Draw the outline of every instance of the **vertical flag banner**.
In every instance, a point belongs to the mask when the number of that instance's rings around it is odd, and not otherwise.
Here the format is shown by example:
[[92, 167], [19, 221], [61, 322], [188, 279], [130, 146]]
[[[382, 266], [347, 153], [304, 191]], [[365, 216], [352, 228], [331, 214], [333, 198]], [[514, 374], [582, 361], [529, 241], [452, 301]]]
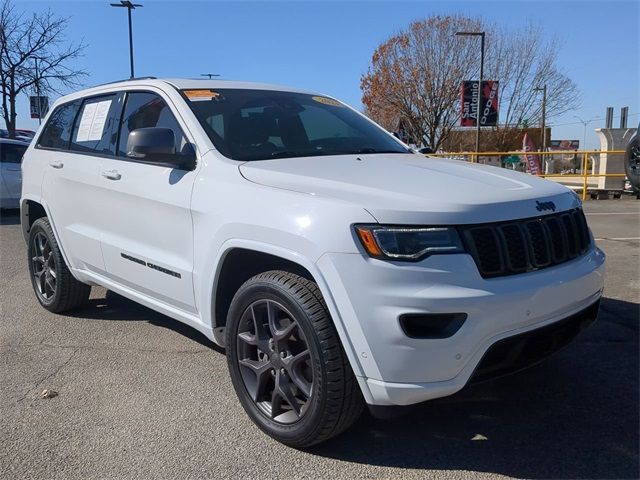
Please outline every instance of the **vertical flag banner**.
[[478, 117], [478, 103], [482, 105], [479, 113], [481, 126], [495, 126], [498, 124], [499, 98], [498, 92], [499, 88], [499, 81], [488, 80], [482, 82], [482, 102], [478, 102], [480, 94], [477, 81], [463, 81], [461, 87], [461, 126], [466, 127], [473, 127], [477, 125], [476, 120]]
[[533, 175], [540, 175], [540, 168], [539, 163], [538, 156], [527, 152], [534, 152], [534, 146], [532, 141], [526, 132], [523, 138], [523, 148], [524, 152], [526, 152], [523, 156], [526, 164], [527, 172]]

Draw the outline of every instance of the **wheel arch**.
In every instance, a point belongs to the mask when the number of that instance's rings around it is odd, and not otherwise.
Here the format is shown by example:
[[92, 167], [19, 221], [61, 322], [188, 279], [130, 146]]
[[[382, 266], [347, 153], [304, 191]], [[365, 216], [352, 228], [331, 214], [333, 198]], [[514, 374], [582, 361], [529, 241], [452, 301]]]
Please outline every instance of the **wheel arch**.
[[212, 292], [211, 312], [212, 326], [216, 342], [223, 343], [223, 329], [226, 325], [227, 315], [233, 297], [241, 285], [249, 279], [257, 274], [272, 270], [282, 270], [299, 275], [317, 283], [311, 271], [300, 262], [293, 260], [286, 255], [279, 254], [246, 246], [232, 246], [225, 250], [219, 261]]
[[[372, 403], [372, 398], [365, 380], [364, 370], [358, 358], [357, 352], [351, 341], [335, 300], [332, 295], [327, 283], [317, 265], [294, 251], [275, 246], [247, 240], [235, 240], [225, 242], [225, 248], [221, 249], [210, 290], [211, 294], [211, 324], [214, 342], [224, 347], [224, 336], [228, 310], [232, 299], [236, 291], [246, 280], [259, 273], [270, 270], [287, 270], [302, 276], [316, 283], [325, 301], [338, 336], [367, 403]], [[239, 277], [247, 277], [240, 282], [239, 278], [235, 279], [235, 288], [229, 287], [229, 291], [221, 292], [218, 298], [218, 290], [228, 277], [223, 276], [229, 272], [232, 267], [241, 265], [238, 260], [242, 255], [248, 252], [249, 256], [243, 258], [261, 257], [262, 267], [267, 269], [258, 271], [255, 267], [249, 267], [250, 275], [244, 273]]]
[[21, 224], [23, 235], [25, 242], [28, 242], [29, 234], [31, 227], [36, 220], [43, 217], [48, 217], [51, 223], [51, 219], [45, 206], [39, 199], [23, 198], [20, 206]]

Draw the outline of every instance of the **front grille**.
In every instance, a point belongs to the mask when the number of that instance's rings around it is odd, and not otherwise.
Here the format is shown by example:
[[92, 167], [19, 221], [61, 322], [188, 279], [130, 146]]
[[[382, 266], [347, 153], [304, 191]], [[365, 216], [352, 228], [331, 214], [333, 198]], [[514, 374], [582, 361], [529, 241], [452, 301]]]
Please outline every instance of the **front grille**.
[[581, 208], [569, 211], [537, 217], [513, 221], [467, 226], [461, 227], [461, 233], [467, 249], [474, 259], [481, 275], [486, 278], [511, 275], [540, 269], [567, 262], [584, 254], [589, 249], [590, 237], [585, 218]]

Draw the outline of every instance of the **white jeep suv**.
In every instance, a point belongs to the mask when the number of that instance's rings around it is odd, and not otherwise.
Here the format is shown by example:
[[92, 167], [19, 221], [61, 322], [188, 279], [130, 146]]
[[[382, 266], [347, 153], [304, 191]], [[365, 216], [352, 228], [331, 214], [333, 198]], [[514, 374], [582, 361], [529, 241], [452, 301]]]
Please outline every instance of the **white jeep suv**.
[[302, 448], [325, 440], [350, 427], [365, 407], [409, 405], [454, 393], [470, 382], [514, 371], [537, 361], [564, 345], [596, 317], [603, 286], [604, 255], [595, 245], [576, 195], [561, 185], [509, 170], [418, 155], [355, 110], [328, 96], [262, 84], [204, 80], [162, 80], [145, 78], [99, 86], [59, 99], [23, 158], [22, 227], [28, 246], [28, 263], [36, 298], [48, 311], [59, 312], [78, 307], [88, 298], [91, 285], [100, 285], [195, 328], [226, 349], [229, 370], [237, 395], [248, 414], [261, 429], [284, 444]]

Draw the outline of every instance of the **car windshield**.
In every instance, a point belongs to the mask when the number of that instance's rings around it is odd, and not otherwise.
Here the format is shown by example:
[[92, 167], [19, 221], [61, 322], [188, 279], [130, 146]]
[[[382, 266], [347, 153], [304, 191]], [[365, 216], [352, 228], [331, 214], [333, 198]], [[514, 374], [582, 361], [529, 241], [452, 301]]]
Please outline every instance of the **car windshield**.
[[291, 157], [355, 154], [400, 153], [412, 152], [384, 131], [343, 104], [328, 97], [307, 94], [279, 91], [240, 89], [192, 89], [182, 90], [190, 106], [218, 150], [224, 155], [235, 160], [249, 161]]

